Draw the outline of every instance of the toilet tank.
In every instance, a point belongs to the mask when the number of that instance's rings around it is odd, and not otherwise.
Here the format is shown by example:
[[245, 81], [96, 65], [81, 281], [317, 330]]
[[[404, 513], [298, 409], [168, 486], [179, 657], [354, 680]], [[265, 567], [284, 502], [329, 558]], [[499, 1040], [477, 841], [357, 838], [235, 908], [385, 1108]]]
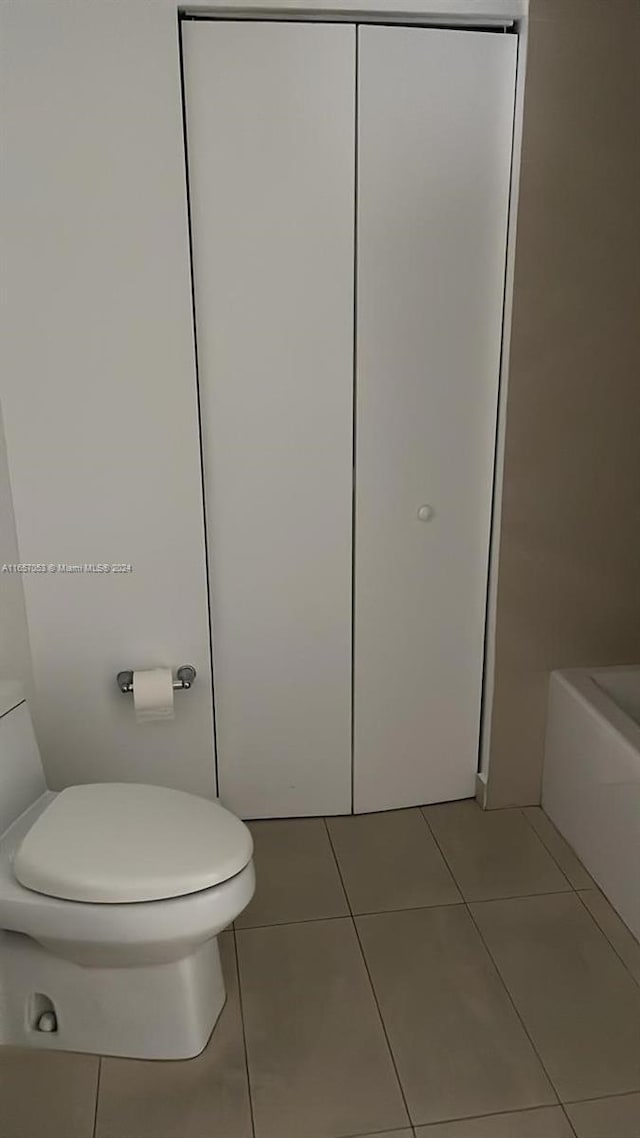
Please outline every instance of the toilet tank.
[[28, 708], [19, 684], [9, 681], [0, 681], [0, 834], [4, 833], [16, 818], [47, 790], [40, 756]]

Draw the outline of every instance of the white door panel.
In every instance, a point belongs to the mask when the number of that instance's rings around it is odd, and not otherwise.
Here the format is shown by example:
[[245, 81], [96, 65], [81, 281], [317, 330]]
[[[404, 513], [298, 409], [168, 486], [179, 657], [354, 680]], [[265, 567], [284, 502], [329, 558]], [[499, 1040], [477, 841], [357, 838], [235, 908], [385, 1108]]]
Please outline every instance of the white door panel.
[[486, 33], [374, 26], [359, 28], [358, 204], [355, 690], [355, 810], [366, 811], [462, 797], [474, 794], [479, 727], [487, 575], [515, 81], [516, 37]]
[[183, 40], [197, 328], [211, 593], [217, 745], [222, 800], [245, 817], [338, 813], [350, 810], [351, 528], [353, 321], [355, 28], [343, 25], [211, 21], [185, 23]]

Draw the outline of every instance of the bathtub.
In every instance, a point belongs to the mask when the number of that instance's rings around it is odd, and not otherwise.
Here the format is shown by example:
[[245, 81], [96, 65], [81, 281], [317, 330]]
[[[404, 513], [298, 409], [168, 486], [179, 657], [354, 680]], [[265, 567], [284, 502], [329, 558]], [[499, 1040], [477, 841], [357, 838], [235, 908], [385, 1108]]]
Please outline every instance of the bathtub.
[[594, 879], [636, 937], [640, 940], [640, 665], [622, 668], [576, 669], [553, 672], [551, 676], [542, 799], [543, 808], [579, 856]]

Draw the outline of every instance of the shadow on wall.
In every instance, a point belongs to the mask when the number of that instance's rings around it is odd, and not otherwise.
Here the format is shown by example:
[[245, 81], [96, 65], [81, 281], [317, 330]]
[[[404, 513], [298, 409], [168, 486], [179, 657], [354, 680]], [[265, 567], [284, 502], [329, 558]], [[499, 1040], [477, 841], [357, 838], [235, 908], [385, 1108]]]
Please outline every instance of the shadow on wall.
[[532, 0], [518, 225], [497, 602], [495, 689], [492, 722], [488, 806], [539, 803], [543, 757], [549, 671], [559, 667], [640, 661], [640, 526], [637, 521], [640, 450], [638, 445], [640, 345], [637, 334], [638, 286], [637, 251], [640, 234], [640, 167], [637, 138], [637, 61], [640, 48], [640, 7], [635, 0], [582, 0]]
[[31, 692], [31, 664], [22, 577], [18, 574], [3, 567], [20, 563], [12, 499], [7, 452], [0, 405], [0, 680], [19, 680], [23, 685], [27, 694]]

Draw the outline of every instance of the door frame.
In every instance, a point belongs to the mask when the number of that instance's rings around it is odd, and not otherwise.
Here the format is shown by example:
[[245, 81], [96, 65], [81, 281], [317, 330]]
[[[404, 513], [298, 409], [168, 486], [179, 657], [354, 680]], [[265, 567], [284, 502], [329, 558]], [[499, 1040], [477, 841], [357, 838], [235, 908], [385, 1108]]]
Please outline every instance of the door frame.
[[502, 326], [502, 336], [496, 421], [492, 504], [487, 585], [481, 712], [479, 729], [476, 797], [481, 806], [485, 807], [490, 766], [490, 752], [494, 686], [497, 600], [510, 351], [513, 306], [515, 263], [529, 19], [529, 0], [412, 0], [384, 0], [355, 7], [356, 0], [283, 0], [275, 6], [268, 0], [193, 0], [177, 6], [177, 46], [181, 56], [180, 22], [192, 19], [302, 21], [395, 24], [502, 32], [517, 36], [517, 59]]
[[192, 0], [177, 5], [179, 17], [242, 19], [309, 19], [323, 21], [343, 20], [354, 23], [378, 21], [407, 24], [415, 22], [421, 25], [477, 28], [500, 27], [516, 28], [528, 18], [529, 0], [429, 0], [381, 0], [371, 3], [343, 0], [282, 0], [275, 4], [268, 0], [247, 0], [246, 4], [238, 0]]

